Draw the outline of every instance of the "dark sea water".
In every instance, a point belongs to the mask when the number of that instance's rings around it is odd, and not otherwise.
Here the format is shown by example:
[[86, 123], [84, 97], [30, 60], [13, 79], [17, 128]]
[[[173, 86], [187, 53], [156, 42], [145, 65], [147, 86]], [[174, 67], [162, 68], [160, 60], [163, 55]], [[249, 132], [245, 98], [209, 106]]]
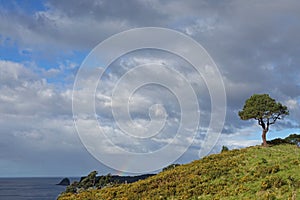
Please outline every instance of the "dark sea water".
[[[0, 200], [55, 200], [61, 192], [65, 191], [65, 186], [55, 185], [63, 179], [61, 178], [0, 178]], [[69, 179], [72, 181], [75, 179]]]

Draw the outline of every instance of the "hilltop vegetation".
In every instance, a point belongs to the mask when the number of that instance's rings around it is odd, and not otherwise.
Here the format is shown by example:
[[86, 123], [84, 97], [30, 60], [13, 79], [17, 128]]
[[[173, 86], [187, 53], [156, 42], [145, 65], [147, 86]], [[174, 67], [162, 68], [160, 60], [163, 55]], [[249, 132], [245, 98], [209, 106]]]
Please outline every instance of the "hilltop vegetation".
[[[141, 199], [225, 199], [289, 199], [293, 200], [300, 199], [300, 148], [293, 144], [284, 143], [266, 148], [260, 146], [250, 147], [239, 150], [222, 151], [222, 153], [208, 156], [200, 160], [196, 160], [191, 163], [174, 167], [163, 171], [156, 175], [140, 181], [129, 184], [123, 184], [107, 186], [101, 189], [88, 189], [77, 194], [65, 193], [58, 200], [90, 199], [88, 200], [101, 199], [105, 200], [114, 199], [132, 200]], [[290, 139], [285, 142], [290, 142]]]

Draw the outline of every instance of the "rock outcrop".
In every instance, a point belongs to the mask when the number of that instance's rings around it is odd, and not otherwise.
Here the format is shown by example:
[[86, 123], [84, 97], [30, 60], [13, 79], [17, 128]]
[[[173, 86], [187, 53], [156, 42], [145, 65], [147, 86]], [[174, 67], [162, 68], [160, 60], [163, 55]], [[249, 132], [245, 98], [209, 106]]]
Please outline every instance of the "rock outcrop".
[[60, 181], [61, 182], [56, 185], [61, 185], [66, 186], [70, 185], [70, 180], [68, 178], [64, 178]]

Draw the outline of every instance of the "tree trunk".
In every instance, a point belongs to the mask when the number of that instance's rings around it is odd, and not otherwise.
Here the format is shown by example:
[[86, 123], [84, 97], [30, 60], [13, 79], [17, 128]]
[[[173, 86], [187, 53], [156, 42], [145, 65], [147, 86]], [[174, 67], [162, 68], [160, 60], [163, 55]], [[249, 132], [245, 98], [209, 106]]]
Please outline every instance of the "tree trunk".
[[262, 145], [266, 147], [267, 146], [269, 146], [267, 144], [266, 135], [268, 131], [268, 129], [263, 129], [262, 133], [262, 137], [263, 143]]

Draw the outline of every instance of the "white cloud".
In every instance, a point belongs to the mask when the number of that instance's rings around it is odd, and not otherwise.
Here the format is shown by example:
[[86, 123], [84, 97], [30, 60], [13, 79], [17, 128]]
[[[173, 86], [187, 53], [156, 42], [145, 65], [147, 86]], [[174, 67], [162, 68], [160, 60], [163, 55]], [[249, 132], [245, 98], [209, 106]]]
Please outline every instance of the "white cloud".
[[250, 126], [245, 128], [239, 129], [235, 129], [236, 132], [229, 134], [223, 134], [221, 135], [217, 144], [215, 148], [214, 147], [215, 151], [220, 151], [221, 147], [226, 145], [229, 149], [242, 148], [250, 146], [260, 145], [261, 143], [260, 134], [260, 128], [255, 121], [251, 126]]
[[57, 151], [66, 152], [73, 150], [77, 153], [81, 148], [73, 124], [71, 109], [71, 94], [68, 90], [62, 91], [56, 90], [54, 86], [50, 84], [22, 64], [8, 61], [0, 61], [0, 80], [1, 84], [0, 89], [0, 111], [1, 115], [0, 124], [0, 140], [12, 144], [9, 146], [1, 146], [1, 150], [7, 153], [1, 158], [7, 161], [12, 160], [21, 153], [24, 153], [20, 164], [22, 166], [22, 162], [37, 162], [36, 158], [31, 157], [33, 153], [28, 152], [39, 152], [48, 151], [49, 158], [54, 164], [56, 158], [55, 154]]
[[299, 102], [297, 100], [293, 99], [290, 99], [286, 101], [285, 104], [287, 105], [288, 109], [293, 110], [297, 110], [295, 109], [299, 108]]

